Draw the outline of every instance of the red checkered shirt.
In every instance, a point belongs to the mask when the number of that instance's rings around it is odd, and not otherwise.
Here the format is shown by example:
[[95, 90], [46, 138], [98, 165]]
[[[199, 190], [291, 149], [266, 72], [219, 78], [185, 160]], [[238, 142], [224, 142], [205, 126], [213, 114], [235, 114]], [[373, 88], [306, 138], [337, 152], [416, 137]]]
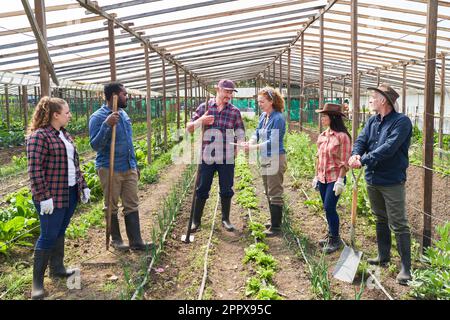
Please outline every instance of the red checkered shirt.
[[343, 132], [336, 132], [330, 129], [328, 129], [320, 134], [317, 141], [318, 153], [317, 151], [318, 161], [317, 177], [321, 183], [328, 183], [335, 182], [338, 178], [342, 167], [348, 168], [348, 162], [351, 152], [351, 141], [348, 135]]
[[[53, 202], [55, 208], [63, 208], [69, 206], [68, 160], [66, 148], [64, 143], [59, 137], [59, 131], [50, 126], [44, 128], [40, 128], [33, 132], [27, 139], [28, 174], [30, 178], [32, 195], [34, 201], [38, 202], [52, 198]], [[80, 169], [79, 158], [72, 138], [63, 127], [62, 131], [67, 140], [74, 144], [75, 155], [74, 156], [74, 162], [76, 170], [76, 180], [78, 187], [78, 198], [82, 194], [82, 190], [87, 187], [86, 182]]]
[[[236, 148], [229, 144], [229, 142], [245, 141], [245, 130], [243, 121], [239, 109], [232, 104], [228, 103], [223, 107], [222, 111], [219, 112], [218, 107], [214, 99], [208, 101], [209, 115], [214, 115], [214, 123], [210, 126], [205, 126], [205, 134], [202, 146], [203, 156], [203, 160], [206, 161], [212, 160], [212, 157], [210, 157], [209, 152], [205, 152], [205, 148], [214, 141], [216, 138], [213, 131], [207, 131], [210, 129], [215, 129], [221, 132], [223, 144], [223, 150], [216, 150], [212, 154], [217, 159], [223, 158], [224, 163], [231, 163], [228, 161], [233, 161], [236, 154]], [[205, 103], [201, 103], [194, 113], [191, 120], [194, 121], [200, 118], [205, 112]], [[227, 130], [231, 130], [233, 135], [232, 141], [227, 141], [226, 136]], [[216, 151], [219, 154], [215, 154]]]

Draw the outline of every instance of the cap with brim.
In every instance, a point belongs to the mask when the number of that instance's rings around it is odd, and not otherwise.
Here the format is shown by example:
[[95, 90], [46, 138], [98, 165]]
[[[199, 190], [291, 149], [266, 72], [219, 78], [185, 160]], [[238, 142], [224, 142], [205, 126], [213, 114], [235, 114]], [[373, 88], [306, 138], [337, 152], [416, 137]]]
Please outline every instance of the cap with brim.
[[227, 90], [232, 90], [230, 91], [239, 92], [235, 89], [235, 85], [233, 81], [232, 80], [224, 79], [219, 81], [217, 87]]

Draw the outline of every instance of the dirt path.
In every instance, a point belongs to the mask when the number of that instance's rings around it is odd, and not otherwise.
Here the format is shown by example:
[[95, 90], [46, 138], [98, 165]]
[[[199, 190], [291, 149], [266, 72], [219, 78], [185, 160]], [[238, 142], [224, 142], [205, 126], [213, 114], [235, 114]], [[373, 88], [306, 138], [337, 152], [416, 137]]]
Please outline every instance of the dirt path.
[[180, 241], [181, 235], [185, 234], [191, 206], [192, 192], [187, 197], [181, 214], [178, 218], [170, 240], [166, 245], [164, 256], [159, 264], [163, 268], [163, 272], [153, 274], [145, 294], [145, 299], [198, 299], [199, 290], [203, 275], [204, 258], [206, 246], [210, 235], [214, 212], [217, 205], [217, 210], [213, 235], [208, 260], [208, 275], [204, 292], [203, 299], [243, 299], [246, 276], [245, 268], [242, 263], [245, 248], [248, 241], [245, 235], [246, 224], [244, 211], [232, 201], [230, 218], [237, 230], [230, 233], [221, 227], [221, 207], [217, 189], [217, 178], [215, 178], [210, 194], [203, 213], [201, 229], [194, 234], [194, 241], [188, 245]]
[[[269, 251], [275, 258], [278, 262], [278, 268], [274, 277], [274, 283], [280, 294], [284, 299], [295, 300], [314, 299], [310, 292], [310, 281], [306, 272], [307, 268], [304, 262], [299, 259], [288, 247], [282, 237], [271, 237], [266, 239], [266, 242], [269, 246]], [[251, 166], [252, 172], [254, 178], [257, 197], [258, 195], [260, 213], [254, 215], [256, 220], [263, 224], [270, 219], [270, 212], [267, 199], [264, 193], [263, 181], [255, 166]]]
[[[131, 293], [132, 288], [127, 285], [126, 277], [129, 277], [134, 280], [144, 263], [148, 263], [148, 257], [145, 257], [145, 253], [131, 251], [122, 253], [110, 248], [111, 251], [105, 251], [104, 229], [92, 228], [85, 239], [79, 239], [74, 241], [66, 240], [66, 265], [81, 268], [81, 289], [67, 290], [66, 280], [54, 281], [46, 278], [45, 287], [49, 294], [48, 299], [119, 299], [128, 297]], [[139, 190], [140, 206], [140, 219], [143, 241], [151, 242], [151, 230], [162, 204], [175, 182], [179, 180], [184, 169], [185, 165], [171, 165], [164, 172], [156, 184], [145, 186], [144, 190]], [[119, 219], [123, 240], [127, 242], [123, 218]]]

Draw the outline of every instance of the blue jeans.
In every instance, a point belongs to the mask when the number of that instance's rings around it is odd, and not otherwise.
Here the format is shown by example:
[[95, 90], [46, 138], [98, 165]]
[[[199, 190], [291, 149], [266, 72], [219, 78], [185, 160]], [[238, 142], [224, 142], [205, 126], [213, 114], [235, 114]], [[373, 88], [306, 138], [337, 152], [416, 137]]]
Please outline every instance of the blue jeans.
[[53, 248], [58, 238], [64, 235], [71, 218], [76, 208], [78, 200], [78, 188], [77, 185], [69, 188], [69, 207], [63, 208], [55, 208], [52, 214], [48, 214], [40, 215], [40, 203], [34, 202], [40, 221], [40, 235], [36, 243], [36, 249], [49, 250]]
[[234, 164], [208, 164], [202, 163], [200, 169], [201, 171], [199, 184], [196, 191], [197, 193], [197, 197], [201, 199], [207, 199], [209, 196], [209, 192], [211, 188], [212, 183], [215, 172], [217, 171], [219, 176], [220, 196], [223, 198], [231, 198], [234, 194], [233, 188], [234, 176]]
[[339, 236], [339, 217], [336, 209], [338, 200], [339, 200], [339, 196], [336, 196], [333, 189], [335, 182], [322, 184], [319, 180], [318, 184], [320, 193], [325, 211], [328, 224], [328, 228], [331, 235], [335, 237]]

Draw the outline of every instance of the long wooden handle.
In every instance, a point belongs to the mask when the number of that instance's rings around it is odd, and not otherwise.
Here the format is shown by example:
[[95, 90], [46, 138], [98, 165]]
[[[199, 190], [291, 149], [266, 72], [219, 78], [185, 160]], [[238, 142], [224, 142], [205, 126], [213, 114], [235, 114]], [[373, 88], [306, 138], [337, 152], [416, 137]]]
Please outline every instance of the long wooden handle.
[[[112, 208], [113, 196], [112, 198], [113, 190], [114, 164], [115, 147], [116, 133], [116, 125], [113, 125], [112, 132], [110, 150], [109, 176], [108, 185], [108, 202], [106, 222], [106, 248], [108, 251], [110, 242], [111, 230], [111, 222]], [[118, 108], [118, 97], [115, 93], [113, 96], [113, 112], [117, 112]]]
[[357, 187], [353, 187], [352, 192], [352, 201], [351, 218], [351, 222], [352, 226], [355, 226], [356, 224], [357, 206], [358, 204], [358, 192]]

